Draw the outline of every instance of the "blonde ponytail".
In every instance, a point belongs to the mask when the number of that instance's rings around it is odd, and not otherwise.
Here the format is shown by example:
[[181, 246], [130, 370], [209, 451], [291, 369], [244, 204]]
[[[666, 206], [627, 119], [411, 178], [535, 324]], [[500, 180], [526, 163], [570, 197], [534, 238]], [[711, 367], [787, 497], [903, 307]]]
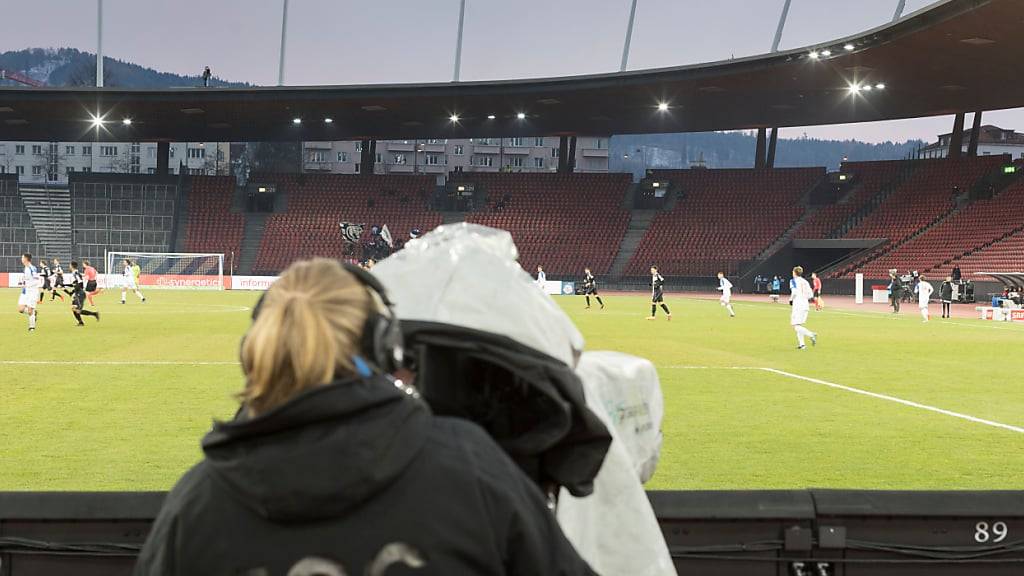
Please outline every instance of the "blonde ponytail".
[[242, 366], [247, 378], [246, 388], [240, 395], [251, 415], [261, 414], [285, 403], [296, 395], [310, 388], [330, 383], [337, 377], [354, 373], [353, 357], [359, 353], [363, 328], [373, 303], [365, 287], [336, 261], [321, 258], [293, 263], [281, 276], [265, 296], [258, 315], [243, 340], [241, 351]]

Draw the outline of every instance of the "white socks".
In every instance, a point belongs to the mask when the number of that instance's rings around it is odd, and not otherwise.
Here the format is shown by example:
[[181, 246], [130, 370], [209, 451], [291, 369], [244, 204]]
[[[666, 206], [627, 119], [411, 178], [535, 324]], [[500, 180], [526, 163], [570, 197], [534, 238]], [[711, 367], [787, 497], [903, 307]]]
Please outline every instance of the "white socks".
[[795, 325], [794, 328], [797, 334], [798, 342], [800, 346], [805, 346], [805, 337], [813, 337], [815, 334], [807, 329], [801, 325]]
[[730, 316], [735, 316], [735, 314], [731, 304], [730, 304], [726, 306], [726, 307], [729, 312]]
[[927, 308], [921, 308], [920, 310], [923, 318], [923, 321], [927, 322], [929, 319], [929, 312]]

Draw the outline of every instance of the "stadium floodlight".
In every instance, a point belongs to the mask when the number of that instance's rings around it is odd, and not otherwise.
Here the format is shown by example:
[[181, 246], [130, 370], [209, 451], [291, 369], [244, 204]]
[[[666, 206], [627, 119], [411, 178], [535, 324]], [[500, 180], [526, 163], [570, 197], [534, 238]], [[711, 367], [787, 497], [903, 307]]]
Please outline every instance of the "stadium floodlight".
[[859, 84], [853, 83], [849, 85], [849, 91], [854, 94], [859, 93], [862, 89], [862, 88]]
[[131, 126], [133, 121], [132, 120], [131, 118], [125, 118], [122, 120], [122, 124], [125, 126]]
[[883, 90], [886, 88], [886, 84], [884, 83], [877, 83], [875, 86], [875, 88], [879, 90]]
[[854, 46], [853, 44], [849, 43], [848, 43], [844, 45], [843, 48], [846, 51], [853, 51], [855, 47]]
[[103, 126], [107, 122], [102, 115], [96, 114], [91, 114], [90, 120], [92, 127], [98, 129]]
[[323, 121], [324, 121], [325, 124], [332, 124], [333, 122], [333, 118], [329, 117], [325, 117]]
[[454, 123], [458, 123], [460, 118], [458, 114], [454, 113], [452, 114], [451, 114], [449, 118], [450, 122]]
[[810, 52], [809, 51], [808, 56], [812, 59], [816, 60], [818, 59], [820, 55], [818, 51], [814, 50]]
[[832, 53], [831, 50], [826, 49], [821, 52], [821, 55], [825, 57], [831, 56]]
[[873, 88], [874, 87], [870, 84], [865, 84], [862, 89], [864, 91], [871, 91]]
[[657, 109], [662, 112], [664, 112], [668, 110], [670, 105], [666, 102], [659, 102], [657, 106]]
[[516, 114], [517, 119], [522, 120], [526, 118], [526, 114], [522, 112], [520, 112]]
[[298, 125], [302, 123], [302, 119], [298, 117], [294, 117], [296, 118], [293, 118], [292, 122], [294, 125]]
[[487, 119], [492, 120], [493, 120], [497, 117], [493, 114], [491, 114], [487, 116]]

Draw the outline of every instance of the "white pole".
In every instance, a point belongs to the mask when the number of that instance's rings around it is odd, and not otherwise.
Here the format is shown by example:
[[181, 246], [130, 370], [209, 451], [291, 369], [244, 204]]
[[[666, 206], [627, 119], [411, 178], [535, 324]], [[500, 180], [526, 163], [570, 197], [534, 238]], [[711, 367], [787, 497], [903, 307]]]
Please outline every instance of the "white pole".
[[791, 0], [785, 0], [783, 8], [774, 38], [771, 50], [772, 53], [777, 52], [782, 36], [783, 31], [788, 15], [789, 7], [790, 9]]
[[898, 21], [901, 17], [905, 7], [906, 0], [898, 0], [897, 7], [894, 14], [892, 22]]
[[461, 60], [463, 39], [464, 23], [466, 0], [460, 0], [460, 9], [457, 35], [457, 39], [453, 78], [453, 82], [458, 82], [460, 78]]
[[97, 0], [97, 33], [96, 76], [96, 87], [104, 87], [103, 78], [104, 74], [103, 61], [103, 0]]
[[286, 44], [287, 22], [289, 0], [283, 0], [283, 7], [281, 27], [281, 36], [279, 56], [279, 63], [278, 86], [284, 86], [284, 80], [285, 66]]
[[631, 38], [634, 26], [634, 22], [637, 4], [637, 0], [632, 0], [631, 8], [628, 21], [623, 50], [620, 68], [620, 72], [626, 70], [627, 66], [631, 42]]
[[856, 273], [855, 278], [855, 304], [863, 304], [864, 298], [864, 277], [863, 273]]

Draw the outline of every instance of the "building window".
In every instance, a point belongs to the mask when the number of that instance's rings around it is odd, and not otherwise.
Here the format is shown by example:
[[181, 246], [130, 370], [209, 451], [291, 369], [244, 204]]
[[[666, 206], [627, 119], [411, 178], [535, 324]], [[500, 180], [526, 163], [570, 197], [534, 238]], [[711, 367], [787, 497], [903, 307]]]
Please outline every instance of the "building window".
[[474, 164], [478, 166], [491, 167], [493, 166], [493, 157], [489, 156], [475, 156], [473, 159], [475, 160]]
[[188, 159], [205, 159], [205, 148], [189, 148], [188, 151]]
[[70, 175], [71, 174], [75, 172], [75, 171], [74, 167], [69, 166], [67, 167], [66, 168], [66, 174]]
[[355, 151], [357, 152], [361, 152], [362, 150], [362, 143], [361, 141], [357, 141], [355, 144]]
[[47, 177], [48, 181], [53, 182], [57, 181], [58, 179], [58, 173], [55, 171], [50, 171], [52, 172], [48, 172]]
[[407, 159], [405, 154], [400, 153], [396, 153], [393, 157], [393, 164], [402, 165], [406, 164]]
[[544, 146], [544, 138], [542, 137], [536, 137], [535, 140], [534, 144], [536, 147], [540, 147]]
[[339, 151], [337, 154], [337, 158], [338, 162], [342, 162], [343, 163], [348, 162], [348, 159], [347, 152], [343, 151]]
[[514, 167], [518, 168], [522, 168], [524, 164], [523, 158], [519, 156], [518, 156], [514, 158], [513, 157], [511, 165]]
[[542, 169], [544, 166], [544, 158], [542, 157], [536, 157], [532, 159], [534, 160], [534, 167], [537, 168]]
[[324, 151], [318, 150], [319, 151], [314, 151], [310, 153], [310, 162], [315, 163], [322, 163], [326, 162], [326, 156]]
[[90, 146], [83, 146], [82, 149], [82, 155], [91, 155], [92, 153], [92, 147]]
[[598, 149], [602, 149], [606, 146], [603, 139], [596, 139], [595, 144], [595, 148]]
[[375, 154], [375, 163], [382, 163], [382, 153], [379, 152]]
[[117, 156], [118, 151], [116, 146], [100, 146], [100, 155], [104, 157], [110, 157]]
[[156, 168], [152, 167], [151, 167], [146, 171], [151, 175], [156, 174]]
[[16, 174], [20, 175], [24, 175], [25, 173], [25, 167], [21, 165], [17, 166], [16, 167]]
[[42, 150], [42, 146], [40, 145], [33, 145], [32, 148], [32, 154], [35, 155], [40, 155], [43, 153]]
[[91, 167], [83, 167], [81, 170], [81, 172], [86, 173], [91, 173], [92, 170]]
[[24, 155], [25, 153], [25, 146], [23, 145], [16, 145], [15, 148], [15, 154], [18, 155]]
[[357, 174], [361, 173], [361, 165], [360, 163], [356, 163], [355, 166], [355, 173]]
[[175, 159], [175, 154], [176, 150], [175, 147], [170, 147], [169, 150], [169, 158], [173, 159], [174, 157]]
[[553, 158], [557, 158], [559, 154], [558, 155], [558, 150], [560, 150], [556, 147], [552, 147], [554, 148], [551, 148], [551, 157]]
[[32, 174], [33, 176], [37, 176], [42, 175], [43, 171], [43, 167], [38, 165], [36, 166], [32, 166]]
[[455, 145], [453, 148], [453, 154], [456, 155], [460, 155], [460, 156], [464, 154], [464, 149], [463, 145]]
[[0, 174], [6, 174], [7, 172], [7, 167], [3, 165], [0, 165]]
[[517, 138], [511, 138], [510, 141], [510, 145], [513, 147], [519, 147], [523, 146], [523, 138], [519, 137], [515, 137]]
[[425, 159], [425, 163], [428, 165], [439, 165], [439, 156], [435, 154], [428, 154]]
[[69, 156], [71, 156], [75, 155], [75, 147], [73, 146], [66, 146], [65, 150], [65, 154]]

